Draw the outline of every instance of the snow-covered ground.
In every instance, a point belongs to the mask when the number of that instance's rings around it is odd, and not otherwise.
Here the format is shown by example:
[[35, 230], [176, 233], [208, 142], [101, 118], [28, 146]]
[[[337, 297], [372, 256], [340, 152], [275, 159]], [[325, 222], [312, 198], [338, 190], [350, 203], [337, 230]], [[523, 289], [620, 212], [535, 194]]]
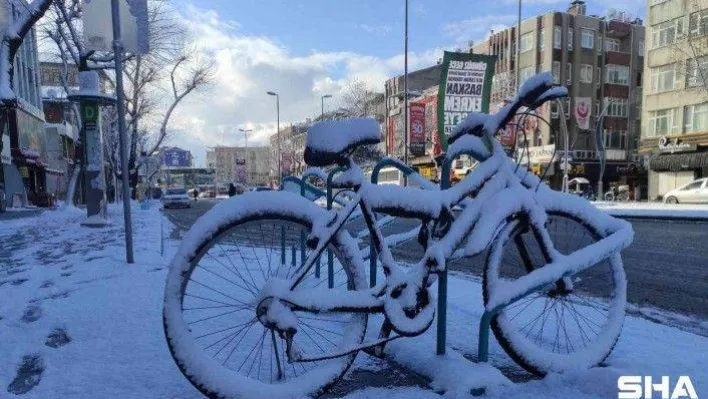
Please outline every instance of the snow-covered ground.
[[708, 205], [693, 204], [668, 204], [656, 202], [594, 202], [595, 206], [614, 216], [620, 216], [629, 217], [633, 216], [642, 217], [683, 218], [687, 218], [708, 219]]
[[[2, 222], [0, 228], [0, 392], [23, 393], [26, 398], [197, 398], [201, 395], [192, 388], [174, 364], [164, 340], [161, 311], [166, 267], [178, 244], [177, 240], [166, 240], [164, 257], [160, 255], [160, 228], [163, 218], [156, 208], [142, 210], [134, 206], [135, 265], [125, 264], [120, 208], [109, 207], [113, 225], [103, 229], [91, 229], [78, 226], [85, 213], [77, 210], [47, 211], [38, 217]], [[512, 362], [492, 338], [490, 349], [491, 366], [475, 364], [479, 320], [483, 311], [479, 280], [465, 275], [454, 275], [449, 278], [448, 333], [448, 354], [443, 358], [435, 356], [435, 325], [421, 337], [392, 341], [387, 349], [389, 357], [406, 367], [431, 378], [430, 387], [368, 387], [360, 372], [381, 373], [388, 369], [385, 362], [360, 353], [350, 373], [341, 384], [354, 384], [344, 395], [348, 398], [438, 398], [436, 391], [446, 391], [445, 397], [469, 397], [469, 387], [487, 385], [486, 398], [617, 398], [617, 376], [632, 375], [672, 376], [673, 383], [680, 374], [690, 376], [700, 398], [708, 392], [708, 332], [698, 335], [639, 317], [626, 317], [620, 342], [603, 367], [587, 371], [552, 375], [540, 380], [532, 378]], [[371, 317], [369, 335], [377, 334], [381, 318]], [[165, 237], [171, 233], [171, 226], [164, 222]]]

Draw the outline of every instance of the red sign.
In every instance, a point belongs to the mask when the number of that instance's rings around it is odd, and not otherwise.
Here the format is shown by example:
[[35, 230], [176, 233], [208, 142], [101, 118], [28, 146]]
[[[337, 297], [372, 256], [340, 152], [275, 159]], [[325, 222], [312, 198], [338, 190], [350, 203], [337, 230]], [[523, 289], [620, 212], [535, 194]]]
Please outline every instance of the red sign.
[[425, 151], [425, 104], [421, 103], [410, 103], [409, 106], [410, 123], [409, 128], [409, 139], [410, 153], [417, 156], [424, 155]]

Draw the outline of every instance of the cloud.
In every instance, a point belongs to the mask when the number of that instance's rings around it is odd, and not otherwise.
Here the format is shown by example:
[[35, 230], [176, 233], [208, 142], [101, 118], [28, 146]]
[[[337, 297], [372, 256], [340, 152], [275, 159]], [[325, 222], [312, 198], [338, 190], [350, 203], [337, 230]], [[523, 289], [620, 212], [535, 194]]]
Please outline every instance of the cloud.
[[381, 25], [377, 26], [365, 24], [359, 24], [358, 27], [366, 32], [370, 34], [374, 34], [380, 36], [384, 36], [391, 32], [392, 29], [390, 25]]
[[[243, 135], [238, 128], [254, 129], [248, 138], [249, 146], [267, 144], [269, 136], [276, 132], [276, 100], [265, 91], [277, 91], [280, 97], [280, 127], [319, 115], [322, 94], [332, 94], [333, 98], [325, 101], [325, 107], [335, 107], [340, 100], [343, 87], [354, 78], [365, 82], [373, 89], [383, 92], [385, 80], [403, 72], [403, 54], [386, 58], [346, 51], [311, 51], [305, 54], [294, 54], [274, 38], [243, 33], [238, 22], [224, 20], [215, 12], [190, 6], [181, 14], [198, 48], [214, 57], [217, 67], [216, 80], [207, 91], [186, 99], [175, 112], [169, 128], [175, 132], [170, 144], [184, 147], [191, 150], [199, 163], [203, 163], [207, 147], [221, 144], [242, 145]], [[409, 66], [411, 70], [433, 65], [441, 55], [443, 48], [409, 54]]]
[[470, 19], [456, 21], [445, 24], [442, 29], [444, 34], [460, 43], [466, 43], [470, 40], [481, 40], [488, 36], [491, 29], [497, 30], [512, 24], [517, 20], [517, 16], [513, 14], [503, 14], [501, 15], [491, 15], [469, 18]]

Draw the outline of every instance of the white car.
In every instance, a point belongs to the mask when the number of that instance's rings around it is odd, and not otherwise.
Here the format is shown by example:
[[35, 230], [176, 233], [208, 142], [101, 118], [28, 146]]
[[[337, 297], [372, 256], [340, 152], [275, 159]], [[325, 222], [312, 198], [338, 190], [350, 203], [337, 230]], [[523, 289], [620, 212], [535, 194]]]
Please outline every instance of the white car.
[[666, 193], [663, 197], [664, 202], [669, 204], [686, 203], [708, 203], [708, 178], [702, 178], [670, 191]]
[[191, 208], [191, 201], [189, 197], [186, 189], [180, 188], [168, 188], [161, 199], [161, 203], [165, 209], [174, 207], [187, 208]]

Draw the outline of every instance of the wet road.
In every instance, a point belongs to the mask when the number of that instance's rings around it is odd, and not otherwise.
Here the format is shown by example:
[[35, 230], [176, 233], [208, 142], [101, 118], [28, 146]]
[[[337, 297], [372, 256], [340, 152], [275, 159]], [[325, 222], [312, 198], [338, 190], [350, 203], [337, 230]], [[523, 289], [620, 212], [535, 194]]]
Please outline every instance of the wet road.
[[[622, 253], [628, 281], [628, 296], [630, 303], [641, 307], [649, 306], [669, 311], [708, 319], [708, 222], [690, 222], [658, 220], [630, 219], [635, 232], [634, 243]], [[178, 227], [185, 229], [192, 225], [196, 219], [214, 206], [218, 202], [207, 200], [199, 200], [190, 209], [168, 210], [167, 214]], [[450, 265], [451, 269], [476, 274], [481, 272], [484, 259], [480, 255], [479, 259], [472, 259]], [[422, 248], [412, 241], [398, 247], [395, 253], [409, 261], [422, 254]], [[393, 234], [407, 231], [417, 222], [409, 220], [401, 220], [383, 230], [385, 234]], [[348, 227], [351, 232], [358, 231], [364, 227], [362, 223], [355, 223]]]

